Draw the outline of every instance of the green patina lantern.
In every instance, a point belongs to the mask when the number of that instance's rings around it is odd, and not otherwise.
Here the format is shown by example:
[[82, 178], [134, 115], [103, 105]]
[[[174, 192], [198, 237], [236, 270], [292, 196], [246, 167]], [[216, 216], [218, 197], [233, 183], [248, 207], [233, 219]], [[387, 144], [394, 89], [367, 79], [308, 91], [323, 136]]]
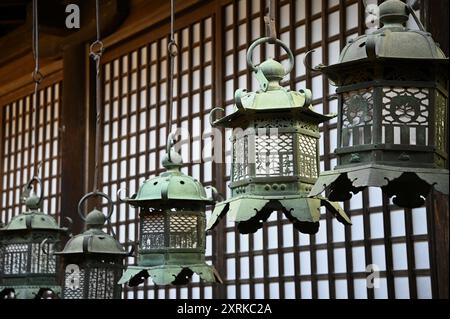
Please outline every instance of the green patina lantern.
[[[59, 248], [61, 238], [67, 234], [67, 228], [59, 227], [54, 218], [42, 211], [43, 196], [41, 179], [33, 177], [24, 188], [22, 198], [26, 206], [26, 211], [16, 216], [6, 225], [0, 229], [0, 299], [30, 299], [59, 298], [61, 290], [58, 272], [60, 259], [51, 252]], [[41, 193], [38, 197], [33, 190], [32, 182], [37, 182], [40, 186]]]
[[[422, 206], [432, 187], [441, 193], [448, 194], [447, 148], [446, 143], [448, 131], [448, 59], [433, 40], [430, 34], [426, 32], [410, 7], [398, 0], [388, 0], [379, 6], [381, 28], [371, 34], [361, 36], [350, 42], [343, 50], [338, 64], [327, 66], [320, 65], [314, 69], [323, 73], [336, 85], [339, 98], [338, 144], [336, 151], [338, 165], [334, 170], [322, 173], [310, 194], [316, 196], [325, 190], [329, 191], [328, 199], [341, 201], [346, 200], [366, 187], [381, 187], [386, 196], [393, 197], [393, 202], [399, 206], [411, 208]], [[410, 30], [405, 27], [411, 12], [421, 30]]]
[[[85, 195], [79, 202], [78, 211], [81, 217], [85, 221], [86, 227], [86, 231], [71, 238], [67, 243], [62, 251], [54, 253], [61, 256], [64, 270], [64, 277], [62, 293], [62, 299], [121, 299], [121, 286], [117, 283], [122, 274], [124, 266], [123, 262], [126, 257], [130, 255], [116, 239], [102, 230], [105, 226], [105, 222], [110, 218], [113, 211], [113, 205], [111, 199], [106, 194], [99, 192], [93, 192]], [[85, 217], [82, 212], [82, 206], [85, 200], [95, 196], [105, 198], [108, 202], [108, 212], [106, 217], [101, 211], [94, 209]]]
[[[256, 232], [273, 212], [281, 210], [300, 232], [315, 234], [319, 229], [320, 206], [325, 206], [344, 224], [351, 224], [348, 217], [338, 204], [321, 197], [308, 198], [308, 194], [317, 178], [319, 170], [318, 141], [320, 137], [318, 125], [336, 116], [316, 113], [311, 106], [311, 94], [310, 90], [292, 91], [280, 86], [280, 81], [293, 69], [294, 57], [289, 48], [281, 41], [267, 37], [256, 40], [249, 48], [247, 56], [247, 63], [254, 73], [260, 85], [260, 90], [256, 92], [248, 92], [244, 90], [237, 90], [235, 94], [235, 104], [233, 113], [219, 119], [215, 119], [215, 113], [224, 110], [220, 108], [213, 109], [210, 115], [211, 125], [233, 129], [232, 139], [233, 149], [231, 183], [232, 199], [218, 203], [208, 224], [208, 229], [214, 227], [222, 217], [228, 214], [229, 218], [237, 222], [239, 231], [244, 234]], [[252, 65], [252, 51], [259, 45], [268, 42], [277, 44], [284, 48], [289, 58], [290, 66], [287, 71], [279, 62], [269, 59], [257, 66]]]
[[205, 190], [201, 183], [195, 179], [180, 172], [182, 161], [180, 154], [171, 149], [174, 141], [169, 137], [167, 153], [161, 164], [168, 170], [159, 176], [145, 181], [136, 194], [129, 198], [122, 200], [132, 206], [140, 209], [140, 236], [137, 266], [129, 266], [119, 283], [135, 286], [143, 282], [150, 276], [156, 285], [186, 285], [195, 272], [204, 282], [222, 282], [220, 277], [216, 270], [205, 262], [206, 236], [205, 232], [206, 220], [205, 214], [206, 206], [213, 204], [214, 200], [207, 198]]

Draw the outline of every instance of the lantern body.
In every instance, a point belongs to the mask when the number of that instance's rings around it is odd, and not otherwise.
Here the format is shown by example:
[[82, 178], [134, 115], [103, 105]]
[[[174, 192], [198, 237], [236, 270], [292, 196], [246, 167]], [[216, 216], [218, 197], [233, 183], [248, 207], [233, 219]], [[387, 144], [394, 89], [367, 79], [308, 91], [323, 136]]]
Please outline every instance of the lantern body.
[[[213, 110], [211, 116], [211, 125], [233, 129], [232, 134], [233, 151], [230, 189], [232, 197], [228, 200], [218, 203], [208, 224], [208, 228], [213, 227], [225, 214], [238, 223], [239, 233], [252, 233], [257, 231], [274, 211], [281, 210], [299, 231], [312, 234], [318, 231], [320, 215], [320, 206], [324, 205], [345, 224], [350, 224], [350, 220], [336, 202], [332, 203], [321, 197], [308, 198], [308, 194], [317, 178], [319, 171], [318, 142], [320, 137], [318, 125], [336, 116], [332, 115], [323, 115], [314, 111], [311, 105], [311, 94], [310, 90], [292, 91], [280, 86], [280, 82], [287, 72], [279, 62], [269, 59], [253, 69], [262, 89], [256, 92], [248, 92], [244, 90], [237, 90], [235, 94], [235, 105], [232, 113], [219, 119], [215, 119], [215, 114], [218, 109]], [[255, 45], [269, 40], [263, 38], [252, 44], [248, 54], [248, 60], [251, 60], [251, 52]]]
[[167, 170], [159, 176], [145, 181], [137, 193], [124, 201], [129, 204], [140, 209], [140, 232], [139, 249], [137, 266], [129, 266], [119, 283], [126, 283], [130, 286], [135, 286], [143, 282], [150, 276], [156, 285], [182, 285], [187, 284], [194, 273], [198, 274], [203, 281], [210, 282], [222, 282], [214, 267], [205, 263], [206, 236], [205, 231], [206, 224], [205, 215], [206, 205], [214, 203], [212, 199], [208, 199], [202, 184], [193, 178], [180, 172], [181, 158], [179, 154], [169, 149], [171, 157], [166, 156], [163, 165]]
[[421, 206], [432, 187], [441, 192], [448, 194], [448, 178], [446, 145], [448, 109], [447, 72], [448, 60], [432, 39], [429, 33], [417, 30], [413, 31], [407, 29], [403, 26], [408, 17], [406, 5], [399, 0], [389, 0], [380, 5], [380, 20], [384, 27], [371, 34], [362, 36], [348, 44], [343, 50], [338, 64], [319, 68], [336, 85], [339, 98], [338, 147], [336, 151], [338, 164], [334, 171], [324, 172], [318, 180], [310, 195], [317, 195], [326, 189], [330, 191], [328, 199], [341, 201], [349, 199], [351, 195], [368, 186], [381, 187], [388, 196], [393, 196], [394, 203], [400, 206], [413, 208]]
[[86, 224], [88, 229], [83, 233], [72, 237], [67, 243], [62, 251], [54, 254], [62, 256], [64, 269], [64, 277], [62, 293], [62, 299], [121, 299], [121, 286], [117, 283], [123, 271], [123, 261], [128, 254], [119, 242], [113, 237], [107, 234], [101, 229], [105, 221], [103, 213], [97, 210], [93, 210], [86, 218]]
[[14, 217], [9, 223], [0, 230], [0, 298], [35, 299], [43, 298], [50, 291], [53, 298], [59, 297], [60, 291], [58, 268], [59, 268], [59, 258], [51, 253], [59, 248], [60, 242], [67, 230], [58, 226], [53, 217], [42, 212], [37, 198], [33, 196], [28, 199], [26, 212]]

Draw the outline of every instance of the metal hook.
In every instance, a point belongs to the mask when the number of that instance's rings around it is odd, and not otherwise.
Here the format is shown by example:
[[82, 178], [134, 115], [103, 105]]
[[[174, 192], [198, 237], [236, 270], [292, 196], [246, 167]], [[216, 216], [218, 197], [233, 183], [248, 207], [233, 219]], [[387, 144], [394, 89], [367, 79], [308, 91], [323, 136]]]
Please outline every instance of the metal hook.
[[118, 201], [122, 203], [125, 203], [126, 202], [126, 198], [128, 198], [128, 196], [124, 196], [126, 197], [122, 199], [120, 196], [120, 193], [124, 192], [122, 191], [126, 191], [129, 189], [125, 188], [120, 188], [116, 193]]
[[212, 201], [217, 202], [222, 202], [224, 199], [223, 195], [213, 186], [207, 186], [206, 189], [211, 189], [212, 191]]
[[213, 127], [215, 126], [215, 122], [217, 121], [214, 115], [218, 111], [223, 111], [221, 112], [225, 113], [225, 110], [223, 108], [219, 107], [215, 107], [210, 111], [209, 118], [209, 122], [212, 128]]
[[130, 241], [129, 244], [130, 246], [131, 244], [131, 248], [127, 255], [128, 257], [132, 257], [136, 258], [137, 257], [135, 253], [136, 251], [137, 253], [137, 247], [139, 243], [139, 242]]
[[312, 67], [308, 60], [309, 55], [310, 55], [315, 52], [315, 50], [311, 50], [307, 52], [306, 52], [305, 56], [303, 60], [303, 63], [307, 70], [308, 70], [311, 72], [321, 72], [321, 67], [325, 66], [322, 64], [317, 65], [319, 66], [313, 67]]
[[47, 249], [46, 251], [45, 245], [46, 245], [48, 240], [50, 239], [48, 237], [46, 238], [42, 241], [40, 245], [41, 247], [42, 252], [46, 255], [48, 256], [53, 255], [53, 253], [49, 253]]

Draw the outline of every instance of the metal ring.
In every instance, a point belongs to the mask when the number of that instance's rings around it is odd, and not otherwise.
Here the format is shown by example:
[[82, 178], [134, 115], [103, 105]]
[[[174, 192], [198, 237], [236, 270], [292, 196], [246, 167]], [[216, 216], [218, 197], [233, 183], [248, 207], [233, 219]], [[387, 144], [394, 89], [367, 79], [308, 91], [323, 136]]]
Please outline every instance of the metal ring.
[[101, 56], [104, 50], [104, 45], [102, 41], [98, 40], [97, 40], [91, 44], [90, 47], [90, 55], [97, 56]]
[[288, 69], [285, 72], [285, 76], [289, 74], [292, 70], [294, 66], [294, 62], [295, 63], [293, 54], [289, 47], [282, 41], [278, 39], [275, 39], [271, 37], [265, 37], [258, 39], [252, 43], [248, 50], [247, 55], [247, 62], [248, 66], [253, 70], [251, 71], [257, 72], [257, 67], [253, 64], [252, 59], [253, 52], [256, 47], [264, 43], [274, 44], [278, 44], [279, 45], [285, 50], [288, 55], [289, 60], [290, 64]]
[[40, 84], [42, 81], [44, 77], [42, 73], [41, 74], [40, 70], [34, 70], [32, 73], [32, 77], [34, 82]]
[[39, 177], [35, 176], [34, 175], [26, 185], [26, 189], [27, 189], [31, 190], [32, 188], [31, 183], [32, 185], [33, 181], [37, 182], [37, 185], [38, 183], [40, 189], [39, 204], [42, 202], [43, 198], [43, 186], [42, 181]]
[[171, 40], [168, 44], [168, 51], [170, 56], [172, 57], [176, 57], [178, 54], [179, 48], [177, 44], [174, 40]]
[[209, 121], [211, 126], [214, 127], [214, 124], [216, 120], [214, 117], [215, 113], [220, 110], [221, 111], [224, 113], [225, 113], [225, 110], [223, 108], [219, 107], [216, 107], [212, 109], [209, 114]]
[[124, 188], [120, 188], [117, 192], [116, 194], [117, 196], [117, 200], [118, 198], [119, 202], [124, 203], [127, 201], [125, 200], [127, 198], [126, 196], [124, 200], [120, 197], [120, 193], [122, 193], [125, 189], [125, 191], [128, 189]]
[[113, 202], [111, 198], [109, 196], [102, 192], [98, 191], [94, 191], [87, 194], [82, 197], [78, 204], [78, 213], [82, 220], [86, 222], [86, 218], [82, 212], [82, 208], [84, 201], [88, 199], [89, 197], [93, 197], [97, 196], [105, 198], [108, 202], [108, 212], [106, 218], [108, 220], [109, 220], [113, 212]]

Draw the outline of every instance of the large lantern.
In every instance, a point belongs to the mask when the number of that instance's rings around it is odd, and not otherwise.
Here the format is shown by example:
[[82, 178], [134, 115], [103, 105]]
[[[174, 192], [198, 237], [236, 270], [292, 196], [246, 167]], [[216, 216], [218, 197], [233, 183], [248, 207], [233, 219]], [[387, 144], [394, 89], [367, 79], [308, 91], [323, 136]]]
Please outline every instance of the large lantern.
[[193, 178], [184, 174], [180, 170], [182, 163], [181, 157], [178, 153], [171, 149], [173, 140], [169, 137], [167, 153], [161, 165], [168, 170], [157, 177], [145, 181], [137, 193], [130, 198], [124, 199], [125, 202], [140, 209], [140, 223], [139, 246], [137, 266], [129, 266], [119, 283], [126, 283], [130, 286], [135, 286], [141, 283], [150, 276], [156, 285], [186, 285], [195, 272], [204, 282], [222, 282], [215, 268], [205, 263], [206, 236], [205, 231], [206, 223], [205, 212], [206, 206], [215, 203], [212, 199], [207, 198], [205, 190], [201, 183]]
[[[447, 86], [448, 80], [448, 60], [429, 34], [425, 31], [409, 6], [398, 0], [389, 0], [381, 4], [379, 8], [381, 28], [373, 33], [361, 36], [352, 41], [343, 49], [338, 63], [330, 66], [319, 66], [315, 69], [323, 73], [338, 86], [337, 91], [339, 98], [338, 144], [336, 151], [338, 165], [334, 170], [322, 173], [310, 194], [314, 196], [328, 189], [330, 200], [346, 200], [366, 187], [381, 187], [386, 196], [393, 197], [393, 202], [399, 206], [412, 208], [421, 206], [432, 187], [443, 193], [448, 194], [448, 179], [446, 141], [448, 130], [447, 120], [448, 96]], [[422, 30], [410, 30], [405, 27], [410, 12], [413, 15]]]
[[[58, 273], [59, 259], [51, 253], [58, 248], [63, 235], [66, 235], [67, 229], [58, 226], [54, 218], [42, 211], [43, 196], [41, 179], [34, 177], [25, 186], [22, 198], [26, 206], [26, 211], [12, 218], [10, 222], [0, 230], [0, 299], [12, 298], [19, 299], [58, 298], [61, 290]], [[37, 182], [40, 186], [40, 197], [33, 190], [32, 182]]]
[[[62, 251], [54, 254], [61, 255], [64, 268], [64, 278], [62, 294], [63, 299], [121, 299], [121, 286], [117, 283], [123, 272], [123, 260], [129, 255], [118, 241], [112, 236], [104, 232], [102, 229], [105, 223], [111, 216], [113, 209], [112, 201], [106, 194], [99, 192], [93, 192], [84, 196], [79, 202], [78, 211], [81, 218], [85, 221], [86, 227], [86, 231], [71, 238], [67, 243]], [[101, 211], [94, 209], [85, 217], [82, 212], [82, 206], [85, 200], [95, 196], [102, 197], [108, 200], [108, 212], [106, 217]]]
[[[219, 219], [227, 214], [233, 220], [238, 222], [239, 233], [255, 233], [273, 212], [282, 210], [298, 231], [311, 234], [318, 232], [320, 215], [320, 206], [326, 206], [343, 224], [351, 224], [350, 220], [338, 204], [320, 197], [308, 198], [307, 196], [318, 176], [319, 170], [318, 141], [320, 137], [319, 124], [336, 116], [315, 113], [311, 105], [311, 94], [310, 90], [292, 91], [280, 86], [280, 81], [293, 69], [294, 57], [289, 48], [281, 41], [267, 37], [256, 40], [248, 50], [247, 61], [260, 85], [260, 90], [256, 92], [248, 92], [244, 90], [237, 90], [235, 94], [235, 104], [233, 113], [219, 119], [215, 119], [215, 112], [224, 110], [218, 107], [212, 111], [210, 117], [211, 125], [233, 129], [232, 139], [233, 149], [231, 183], [232, 198], [217, 204], [208, 225], [208, 230], [218, 223]], [[257, 66], [253, 66], [252, 53], [256, 46], [273, 41], [285, 49], [288, 54], [290, 65], [287, 71], [279, 62], [269, 59]]]

